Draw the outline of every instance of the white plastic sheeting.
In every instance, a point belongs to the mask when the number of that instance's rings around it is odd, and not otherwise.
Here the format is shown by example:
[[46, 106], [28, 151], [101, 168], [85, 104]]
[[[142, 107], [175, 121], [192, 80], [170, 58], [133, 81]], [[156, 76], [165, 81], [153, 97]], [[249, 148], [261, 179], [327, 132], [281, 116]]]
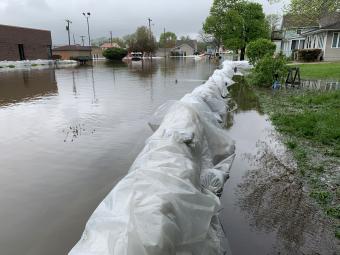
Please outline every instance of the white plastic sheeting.
[[249, 68], [249, 64], [245, 62], [229, 62], [224, 62], [222, 70], [217, 70], [205, 84], [198, 87], [191, 93], [186, 95], [179, 101], [169, 102], [162, 106], [150, 120], [149, 125], [156, 132], [147, 140], [144, 148], [131, 167], [127, 176], [121, 180], [100, 204], [88, 221], [81, 239], [69, 253], [71, 255], [187, 255], [214, 255], [227, 253], [222, 247], [221, 240], [223, 234], [218, 218], [218, 214], [220, 207], [220, 201], [218, 197], [228, 176], [234, 157], [235, 146], [233, 141], [226, 135], [225, 131], [221, 126], [226, 115], [228, 108], [224, 99], [228, 93], [227, 86], [233, 83], [232, 78], [235, 72], [234, 68], [238, 66], [238, 71]]

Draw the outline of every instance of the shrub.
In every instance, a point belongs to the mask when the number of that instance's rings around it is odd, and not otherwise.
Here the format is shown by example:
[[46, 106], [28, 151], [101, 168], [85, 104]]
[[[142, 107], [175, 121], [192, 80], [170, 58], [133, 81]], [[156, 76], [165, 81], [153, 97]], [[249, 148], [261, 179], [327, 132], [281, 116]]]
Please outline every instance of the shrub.
[[15, 68], [15, 65], [8, 65], [7, 67], [11, 68]]
[[126, 49], [118, 48], [109, 48], [103, 51], [103, 55], [106, 59], [113, 60], [121, 60], [127, 55], [127, 51]]
[[273, 55], [268, 54], [258, 61], [250, 76], [250, 83], [257, 86], [270, 87], [273, 83], [275, 79], [275, 76], [277, 76], [280, 82], [283, 83], [286, 76], [288, 72], [287, 61], [285, 57], [281, 55], [274, 57], [271, 56]]
[[246, 52], [249, 59], [249, 61], [251, 64], [255, 64], [266, 55], [268, 54], [272, 56], [273, 56], [276, 49], [276, 45], [269, 40], [267, 39], [258, 39], [248, 44]]
[[321, 60], [322, 52], [322, 50], [320, 49], [302, 49], [298, 50], [298, 59], [304, 61], [308, 62], [317, 61]]

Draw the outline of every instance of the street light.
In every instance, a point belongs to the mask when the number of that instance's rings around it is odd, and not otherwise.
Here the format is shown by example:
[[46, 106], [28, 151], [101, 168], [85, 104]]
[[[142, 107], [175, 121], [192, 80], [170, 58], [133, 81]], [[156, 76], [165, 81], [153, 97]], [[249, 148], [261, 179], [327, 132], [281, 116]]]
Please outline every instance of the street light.
[[87, 21], [88, 32], [89, 46], [91, 46], [90, 29], [89, 28], [89, 18], [91, 14], [89, 13], [91, 12], [84, 13], [86, 12], [81, 13], [83, 14]]

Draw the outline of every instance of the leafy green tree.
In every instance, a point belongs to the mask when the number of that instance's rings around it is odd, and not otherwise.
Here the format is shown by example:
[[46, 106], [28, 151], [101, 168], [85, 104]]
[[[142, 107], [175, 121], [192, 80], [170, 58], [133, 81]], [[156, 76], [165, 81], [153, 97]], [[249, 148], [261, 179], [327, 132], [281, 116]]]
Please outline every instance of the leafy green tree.
[[258, 39], [249, 43], [247, 47], [247, 55], [251, 64], [255, 64], [266, 55], [269, 54], [267, 55], [273, 56], [276, 48], [276, 45], [269, 40], [268, 39], [264, 39], [260, 38], [262, 39]]
[[175, 47], [177, 39], [177, 37], [175, 33], [171, 32], [164, 32], [166, 33], [162, 33], [160, 37], [160, 41], [159, 44], [161, 48], [171, 48]]
[[137, 28], [136, 32], [133, 34], [123, 37], [125, 41], [128, 46], [128, 49], [131, 53], [132, 51], [139, 52], [143, 52], [152, 53], [156, 50], [157, 46], [155, 38], [151, 32], [147, 27], [143, 26], [138, 28]]
[[203, 25], [203, 29], [206, 33], [211, 34], [215, 37], [219, 47], [223, 41], [225, 47], [235, 50], [241, 50], [241, 60], [243, 60], [245, 55], [245, 50], [248, 43], [259, 38], [269, 38], [269, 28], [268, 23], [265, 18], [261, 4], [246, 1], [230, 0], [215, 0], [210, 11], [210, 16], [208, 17]]
[[[291, 1], [290, 5], [288, 9], [289, 13], [299, 15], [302, 19], [311, 21], [320, 20], [324, 15], [328, 15], [337, 11], [340, 9], [340, 0], [291, 0]], [[270, 0], [270, 2], [283, 2], [283, 0]]]

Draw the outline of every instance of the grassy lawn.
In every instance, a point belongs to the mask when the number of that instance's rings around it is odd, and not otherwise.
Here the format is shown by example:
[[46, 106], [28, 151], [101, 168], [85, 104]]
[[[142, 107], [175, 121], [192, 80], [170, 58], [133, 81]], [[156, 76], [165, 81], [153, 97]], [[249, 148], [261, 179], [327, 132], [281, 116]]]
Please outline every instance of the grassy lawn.
[[316, 63], [296, 64], [292, 64], [292, 66], [299, 66], [300, 68], [301, 78], [306, 79], [329, 79], [340, 80], [340, 62], [336, 62], [332, 63]]
[[[279, 91], [274, 94], [268, 90], [256, 89], [262, 108], [269, 116], [277, 131], [283, 134], [283, 139], [289, 149], [292, 153], [298, 165], [299, 174], [303, 180], [307, 183], [310, 188], [309, 194], [324, 210], [325, 213], [335, 220], [337, 225], [336, 236], [340, 239], [340, 187], [339, 183], [340, 177], [340, 91], [330, 91], [326, 92], [314, 91]], [[308, 65], [309, 70], [316, 68], [321, 65]]]

